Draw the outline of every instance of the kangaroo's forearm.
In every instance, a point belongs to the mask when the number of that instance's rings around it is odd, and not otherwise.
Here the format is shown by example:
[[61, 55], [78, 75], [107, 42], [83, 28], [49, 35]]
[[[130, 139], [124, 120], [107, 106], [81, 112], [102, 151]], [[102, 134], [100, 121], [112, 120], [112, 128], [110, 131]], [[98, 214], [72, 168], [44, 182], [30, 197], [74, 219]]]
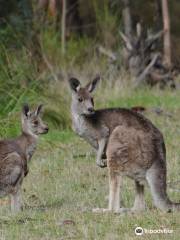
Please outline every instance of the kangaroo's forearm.
[[101, 160], [103, 155], [107, 140], [106, 138], [103, 138], [98, 141], [99, 148], [98, 146], [97, 156], [97, 160]]

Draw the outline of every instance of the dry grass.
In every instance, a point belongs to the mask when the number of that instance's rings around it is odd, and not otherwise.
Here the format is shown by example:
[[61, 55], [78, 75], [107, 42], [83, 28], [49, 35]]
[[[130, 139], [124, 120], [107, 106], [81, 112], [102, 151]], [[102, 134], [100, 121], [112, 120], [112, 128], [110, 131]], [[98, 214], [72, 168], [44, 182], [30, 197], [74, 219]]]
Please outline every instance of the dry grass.
[[[91, 209], [95, 207], [107, 207], [107, 202], [108, 186], [107, 169], [101, 169], [96, 166], [95, 161], [95, 157], [92, 153], [91, 148], [82, 140], [69, 130], [60, 131], [56, 130], [52, 130], [48, 135], [41, 139], [40, 146], [33, 159], [30, 168], [30, 172], [23, 184], [23, 193], [25, 205], [25, 210], [21, 213], [15, 216], [10, 213], [8, 203], [8, 199], [3, 199], [0, 211], [1, 215], [0, 220], [0, 239], [36, 240], [43, 239], [51, 240], [58, 239], [75, 239], [79, 240], [90, 239], [102, 240], [136, 239], [134, 229], [138, 226], [148, 229], [156, 229], [167, 228], [173, 230], [173, 234], [145, 234], [142, 239], [179, 239], [180, 234], [179, 227], [180, 222], [179, 213], [165, 213], [154, 209], [148, 187], [146, 190], [146, 197], [148, 208], [143, 214], [131, 215], [97, 214], [93, 214]], [[157, 90], [152, 91], [142, 90], [135, 92], [128, 90], [121, 91], [117, 89], [112, 90], [111, 94], [107, 90], [102, 93], [100, 88], [98, 95], [98, 106], [122, 106], [129, 107], [135, 105], [143, 105], [149, 107], [160, 106], [164, 111], [172, 114], [172, 117], [164, 115], [159, 116], [153, 113], [148, 113], [148, 117], [160, 128], [165, 137], [167, 149], [168, 174], [167, 179], [171, 182], [180, 181], [179, 175], [180, 171], [179, 129], [180, 125], [179, 121], [180, 115], [180, 98], [178, 92], [161, 92]], [[124, 180], [123, 198], [124, 204], [129, 207], [133, 204], [134, 194], [133, 182], [128, 179]], [[180, 193], [175, 191], [171, 191], [169, 187], [168, 192], [172, 200], [176, 201], [180, 201]]]

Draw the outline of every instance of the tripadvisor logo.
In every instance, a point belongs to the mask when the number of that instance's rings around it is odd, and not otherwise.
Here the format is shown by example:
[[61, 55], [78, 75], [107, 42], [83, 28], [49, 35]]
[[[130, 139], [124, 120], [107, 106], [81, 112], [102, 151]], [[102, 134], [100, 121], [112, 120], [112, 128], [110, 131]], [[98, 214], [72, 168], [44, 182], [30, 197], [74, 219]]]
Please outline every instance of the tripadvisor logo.
[[139, 236], [145, 234], [169, 234], [173, 233], [173, 230], [165, 228], [161, 229], [148, 229], [144, 228], [144, 229], [141, 227], [136, 227], [135, 230], [135, 234]]
[[139, 227], [136, 227], [135, 230], [135, 234], [138, 235], [143, 235], [144, 231], [143, 232], [143, 228]]

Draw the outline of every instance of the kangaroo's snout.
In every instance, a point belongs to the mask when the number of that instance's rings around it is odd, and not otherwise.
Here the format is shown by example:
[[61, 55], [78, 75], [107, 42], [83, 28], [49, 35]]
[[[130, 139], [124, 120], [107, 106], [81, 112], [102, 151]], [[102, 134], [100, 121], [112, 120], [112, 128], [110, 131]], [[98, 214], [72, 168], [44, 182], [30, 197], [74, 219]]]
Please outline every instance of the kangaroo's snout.
[[47, 126], [45, 127], [44, 128], [43, 132], [44, 134], [48, 133], [49, 129], [49, 127]]
[[91, 107], [87, 109], [90, 114], [93, 114], [95, 112], [93, 107]]
[[47, 124], [45, 124], [41, 123], [43, 124], [39, 126], [38, 135], [41, 134], [47, 134], [49, 130], [49, 128]]

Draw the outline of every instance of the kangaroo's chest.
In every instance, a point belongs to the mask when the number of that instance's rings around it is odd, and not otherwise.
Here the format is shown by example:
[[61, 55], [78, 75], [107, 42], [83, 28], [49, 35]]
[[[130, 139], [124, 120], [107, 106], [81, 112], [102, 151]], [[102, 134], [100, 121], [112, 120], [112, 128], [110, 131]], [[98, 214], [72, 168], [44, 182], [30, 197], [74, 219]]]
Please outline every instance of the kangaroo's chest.
[[97, 149], [98, 147], [98, 140], [102, 138], [107, 137], [109, 134], [109, 130], [104, 124], [100, 124], [97, 126], [91, 125], [93, 124], [88, 124], [84, 119], [83, 117], [79, 116], [73, 118], [73, 128], [76, 133], [81, 137], [83, 138], [88, 142], [95, 148]]
[[30, 161], [32, 157], [32, 156], [34, 153], [36, 149], [36, 144], [31, 144], [31, 145], [27, 147], [26, 152], [26, 157], [27, 161]]
[[73, 118], [73, 130], [80, 136], [84, 138], [90, 138], [94, 140], [98, 139], [97, 138], [96, 130], [89, 126], [88, 125], [84, 120], [82, 117], [77, 116]]

